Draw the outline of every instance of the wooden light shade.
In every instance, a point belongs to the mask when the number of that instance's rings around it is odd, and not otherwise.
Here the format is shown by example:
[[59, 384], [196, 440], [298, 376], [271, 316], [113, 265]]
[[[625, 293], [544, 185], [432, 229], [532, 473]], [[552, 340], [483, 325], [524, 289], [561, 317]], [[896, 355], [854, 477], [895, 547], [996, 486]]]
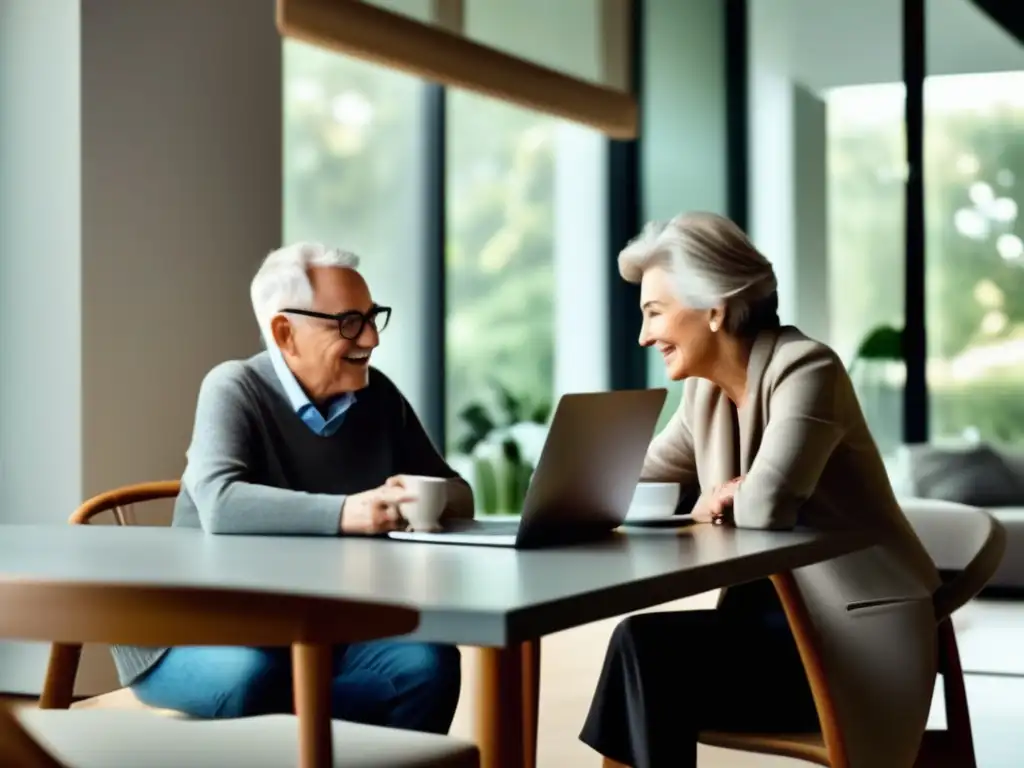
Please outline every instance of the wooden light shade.
[[[469, 90], [595, 128], [614, 139], [634, 139], [638, 132], [638, 106], [634, 95], [624, 90], [589, 82], [500, 51], [466, 38], [457, 28], [461, 23], [461, 3], [457, 0], [438, 4], [435, 26], [355, 0], [277, 0], [277, 26], [282, 35], [367, 60], [429, 80]], [[605, 69], [615, 69], [607, 79], [619, 84], [627, 80], [620, 71], [629, 61], [622, 44], [631, 6], [630, 0], [611, 0], [605, 4], [604, 25], [616, 27], [615, 42], [604, 41]]]

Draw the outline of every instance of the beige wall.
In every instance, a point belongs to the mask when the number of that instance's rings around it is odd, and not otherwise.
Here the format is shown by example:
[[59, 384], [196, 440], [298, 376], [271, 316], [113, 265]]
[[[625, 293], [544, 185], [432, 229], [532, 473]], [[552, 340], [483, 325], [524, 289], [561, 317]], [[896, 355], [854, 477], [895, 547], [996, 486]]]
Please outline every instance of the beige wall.
[[[263, 255], [281, 243], [281, 44], [274, 23], [273, 0], [176, 0], [172, 3], [129, 0], [41, 0], [0, 4], [0, 223], [2, 380], [0, 386], [0, 522], [63, 522], [82, 497], [126, 482], [177, 477], [182, 470], [200, 378], [216, 361], [250, 355], [260, 346], [248, 302], [248, 281]], [[34, 691], [41, 680], [45, 647], [0, 645], [0, 691]], [[105, 669], [87, 663], [84, 678], [105, 674]]]
[[83, 490], [87, 495], [128, 481], [179, 476], [191, 427], [197, 386], [204, 373], [218, 361], [251, 354], [259, 349], [258, 331], [249, 306], [248, 283], [262, 256], [281, 243], [281, 89], [280, 40], [274, 25], [273, 0], [176, 0], [172, 3], [140, 3], [135, 0], [85, 0], [82, 17], [82, 156], [83, 422]]

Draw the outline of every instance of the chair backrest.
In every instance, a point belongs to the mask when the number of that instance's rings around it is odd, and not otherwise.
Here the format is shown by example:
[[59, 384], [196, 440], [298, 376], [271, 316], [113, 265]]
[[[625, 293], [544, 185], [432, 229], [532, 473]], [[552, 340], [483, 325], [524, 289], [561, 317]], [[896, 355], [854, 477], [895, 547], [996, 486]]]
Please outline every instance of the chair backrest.
[[[886, 571], [889, 557], [877, 547], [773, 577], [808, 676], [831, 765], [836, 768], [865, 765], [880, 768], [912, 764], [928, 716], [937, 669], [943, 673], [948, 729], [969, 739], [970, 728], [953, 627], [946, 617], [980, 590], [996, 570], [1006, 544], [1002, 526], [984, 511], [954, 504], [913, 499], [904, 502], [904, 512], [940, 569], [957, 573], [931, 596], [923, 589], [914, 594], [909, 583], [900, 588], [884, 579], [877, 583], [864, 575]], [[843, 598], [852, 584], [867, 591], [857, 605]], [[889, 599], [892, 593], [900, 594], [906, 588], [905, 598]]]
[[789, 619], [814, 697], [831, 766], [835, 768], [903, 768], [914, 763], [931, 704], [937, 665], [936, 623], [931, 591], [919, 583], [910, 569], [901, 568], [888, 549], [876, 546], [773, 577]]
[[132, 525], [137, 524], [133, 508], [134, 504], [178, 497], [180, 490], [180, 481], [157, 481], [125, 486], [97, 495], [83, 503], [69, 518], [70, 524], [88, 524], [98, 515], [110, 511], [118, 525]]
[[910, 498], [900, 502], [905, 515], [939, 570], [948, 576], [933, 598], [938, 620], [946, 618], [980, 592], [992, 577], [1001, 563], [1006, 547], [1006, 533], [1001, 523], [989, 514], [981, 509], [946, 501]]
[[[178, 480], [143, 483], [120, 487], [95, 496], [84, 502], [69, 518], [69, 524], [79, 525], [92, 523], [96, 517], [106, 512], [111, 512], [117, 525], [138, 525], [134, 509], [134, 504], [176, 498], [182, 486]], [[41, 708], [66, 708], [71, 705], [74, 695], [74, 688], [82, 653], [82, 642], [54, 643], [51, 649], [49, 662], [39, 703]]]
[[90, 642], [147, 646], [210, 645], [288, 646], [297, 643], [334, 645], [406, 634], [418, 626], [418, 612], [408, 607], [320, 597], [311, 597], [226, 588], [199, 588], [24, 581], [0, 579], [0, 638], [77, 644]]

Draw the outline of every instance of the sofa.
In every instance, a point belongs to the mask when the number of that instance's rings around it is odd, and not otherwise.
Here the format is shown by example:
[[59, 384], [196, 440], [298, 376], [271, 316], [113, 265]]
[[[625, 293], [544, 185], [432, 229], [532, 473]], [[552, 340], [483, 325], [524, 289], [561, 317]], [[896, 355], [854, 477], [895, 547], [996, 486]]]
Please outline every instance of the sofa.
[[1007, 547], [1004, 559], [987, 589], [1002, 592], [1024, 592], [1024, 452], [980, 443], [965, 444], [926, 444], [903, 446], [887, 463], [894, 489], [901, 498], [941, 499], [986, 509], [1002, 523], [1007, 533]]

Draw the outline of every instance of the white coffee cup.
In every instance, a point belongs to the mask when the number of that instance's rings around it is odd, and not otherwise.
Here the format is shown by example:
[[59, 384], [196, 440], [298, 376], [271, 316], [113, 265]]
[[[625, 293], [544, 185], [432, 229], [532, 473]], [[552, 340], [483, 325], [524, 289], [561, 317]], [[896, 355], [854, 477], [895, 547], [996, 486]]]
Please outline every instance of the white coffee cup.
[[403, 475], [405, 489], [416, 497], [415, 501], [400, 504], [399, 509], [401, 515], [407, 521], [410, 530], [424, 532], [441, 530], [440, 519], [445, 507], [447, 494], [446, 480], [442, 478], [413, 475]]
[[654, 482], [640, 482], [637, 487], [627, 514], [627, 519], [649, 519], [670, 517], [674, 514], [679, 503], [681, 492], [681, 487], [679, 483]]

